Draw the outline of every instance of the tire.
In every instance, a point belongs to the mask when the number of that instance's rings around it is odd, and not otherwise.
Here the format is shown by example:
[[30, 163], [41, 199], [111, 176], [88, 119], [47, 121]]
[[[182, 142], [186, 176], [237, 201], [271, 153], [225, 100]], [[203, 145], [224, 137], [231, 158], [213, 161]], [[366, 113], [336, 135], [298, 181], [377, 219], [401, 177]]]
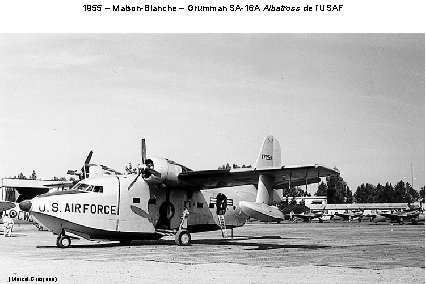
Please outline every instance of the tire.
[[186, 246], [190, 245], [191, 240], [191, 236], [190, 233], [186, 230], [180, 230], [176, 233], [175, 237], [175, 241], [177, 245], [182, 246]]
[[71, 244], [71, 239], [67, 236], [60, 235], [57, 239], [56, 243], [57, 247], [62, 248], [66, 248], [70, 246]]

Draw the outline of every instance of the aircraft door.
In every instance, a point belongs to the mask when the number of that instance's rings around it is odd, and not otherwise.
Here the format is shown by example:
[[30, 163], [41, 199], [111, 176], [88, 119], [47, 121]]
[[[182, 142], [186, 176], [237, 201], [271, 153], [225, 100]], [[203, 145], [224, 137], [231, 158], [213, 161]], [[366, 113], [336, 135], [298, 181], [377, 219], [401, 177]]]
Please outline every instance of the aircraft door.
[[155, 228], [160, 229], [170, 229], [170, 223], [175, 214], [175, 208], [174, 204], [170, 201], [170, 192], [171, 191], [167, 190], [166, 195], [166, 200], [160, 205], [159, 212], [159, 218], [155, 226]]
[[218, 219], [218, 224], [222, 232], [222, 236], [225, 237], [227, 237], [225, 230], [226, 228], [226, 224], [225, 215], [227, 208], [227, 199], [226, 195], [222, 193], [218, 193], [216, 199], [216, 212]]
[[216, 213], [218, 216], [221, 215], [225, 215], [227, 207], [227, 198], [225, 194], [219, 193], [218, 194], [216, 198]]

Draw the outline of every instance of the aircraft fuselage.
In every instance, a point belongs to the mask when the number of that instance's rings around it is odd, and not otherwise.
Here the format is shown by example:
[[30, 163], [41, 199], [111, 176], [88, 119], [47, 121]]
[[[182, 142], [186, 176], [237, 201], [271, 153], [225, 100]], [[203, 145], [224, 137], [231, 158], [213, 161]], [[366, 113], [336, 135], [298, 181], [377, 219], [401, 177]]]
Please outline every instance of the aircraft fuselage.
[[227, 203], [225, 217], [227, 229], [244, 225], [247, 216], [241, 213], [239, 201], [256, 201], [257, 189], [251, 185], [219, 188], [204, 190], [187, 190], [183, 188], [170, 190], [165, 187], [150, 184], [142, 179], [138, 179], [136, 183], [129, 187], [137, 175], [120, 175], [99, 178], [90, 178], [83, 181], [87, 187], [58, 193], [44, 194], [31, 200], [31, 214], [37, 221], [56, 234], [68, 232], [81, 236], [87, 239], [108, 239], [112, 240], [137, 239], [153, 239], [162, 237], [161, 230], [177, 230], [180, 224], [183, 211], [188, 208], [189, 215], [187, 228], [189, 232], [216, 230], [220, 229], [217, 214], [216, 198], [220, 192], [227, 197]]

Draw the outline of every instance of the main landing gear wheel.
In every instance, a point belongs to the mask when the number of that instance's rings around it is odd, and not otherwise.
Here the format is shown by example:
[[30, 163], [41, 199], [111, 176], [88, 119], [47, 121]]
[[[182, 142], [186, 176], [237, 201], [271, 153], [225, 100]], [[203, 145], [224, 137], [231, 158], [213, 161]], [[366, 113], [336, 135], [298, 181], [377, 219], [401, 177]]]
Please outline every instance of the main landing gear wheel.
[[175, 241], [177, 245], [183, 246], [187, 246], [189, 245], [191, 241], [191, 237], [190, 233], [186, 230], [180, 230], [176, 233], [175, 237]]
[[57, 247], [61, 248], [65, 248], [70, 246], [71, 245], [71, 241], [70, 237], [62, 235], [60, 235], [57, 239], [56, 243]]

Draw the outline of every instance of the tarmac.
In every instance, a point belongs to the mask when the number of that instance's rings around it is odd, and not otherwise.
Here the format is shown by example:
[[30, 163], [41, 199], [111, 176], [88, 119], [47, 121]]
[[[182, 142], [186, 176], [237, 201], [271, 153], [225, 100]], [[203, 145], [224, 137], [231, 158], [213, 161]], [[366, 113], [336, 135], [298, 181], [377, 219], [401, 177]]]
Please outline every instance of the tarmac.
[[293, 223], [269, 224], [253, 222], [234, 230], [234, 239], [223, 239], [219, 231], [192, 234], [192, 245], [184, 247], [175, 245], [173, 237], [167, 237], [159, 241], [139, 241], [123, 246], [116, 242], [100, 241], [74, 240], [69, 248], [61, 249], [56, 247], [56, 236], [46, 231], [39, 231], [32, 225], [27, 224], [17, 225], [11, 237], [3, 237], [3, 232], [0, 233], [0, 283], [425, 283], [425, 225], [402, 225], [386, 223], [376, 224], [368, 222]]

